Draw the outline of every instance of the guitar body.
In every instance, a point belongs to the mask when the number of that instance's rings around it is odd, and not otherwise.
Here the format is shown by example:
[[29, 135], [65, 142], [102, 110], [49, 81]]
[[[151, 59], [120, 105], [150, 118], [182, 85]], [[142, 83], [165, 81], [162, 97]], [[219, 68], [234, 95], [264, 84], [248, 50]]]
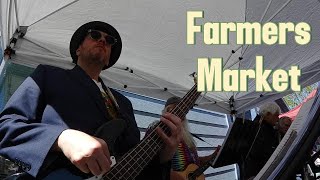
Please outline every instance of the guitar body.
[[171, 174], [171, 180], [203, 180], [205, 179], [204, 172], [208, 167], [212, 166], [213, 163], [219, 151], [221, 146], [219, 145], [213, 154], [211, 158], [199, 167], [195, 164], [189, 164], [185, 170], [180, 172], [176, 171], [173, 171]]
[[[178, 171], [174, 171], [175, 173], [179, 177], [172, 177], [171, 180], [178, 179], [176, 180], [180, 179], [178, 180], [182, 179], [185, 180], [194, 179], [190, 177], [194, 171], [196, 171], [199, 167], [195, 164], [190, 164], [190, 166], [189, 164], [185, 170], [180, 172]], [[201, 175], [195, 178], [194, 180], [205, 180], [205, 178], [204, 174], [201, 174]]]

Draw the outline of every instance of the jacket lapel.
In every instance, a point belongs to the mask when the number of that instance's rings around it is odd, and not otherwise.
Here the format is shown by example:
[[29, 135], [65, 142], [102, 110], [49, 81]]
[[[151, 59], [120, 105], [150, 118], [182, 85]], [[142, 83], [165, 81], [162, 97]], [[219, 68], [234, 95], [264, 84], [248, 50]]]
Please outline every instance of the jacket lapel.
[[70, 73], [69, 73], [73, 80], [77, 82], [82, 86], [84, 87], [83, 89], [87, 91], [88, 95], [90, 95], [92, 99], [96, 104], [100, 110], [103, 114], [105, 118], [109, 121], [111, 119], [107, 116], [107, 112], [103, 97], [102, 96], [100, 90], [96, 84], [94, 82], [86, 73], [80, 66], [76, 65], [73, 69], [70, 70]]

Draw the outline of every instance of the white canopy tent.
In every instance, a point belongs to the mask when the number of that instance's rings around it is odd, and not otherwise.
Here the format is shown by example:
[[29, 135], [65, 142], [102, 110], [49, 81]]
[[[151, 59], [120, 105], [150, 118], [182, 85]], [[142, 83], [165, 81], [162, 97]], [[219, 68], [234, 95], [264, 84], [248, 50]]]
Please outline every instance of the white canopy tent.
[[[74, 67], [69, 53], [69, 42], [74, 31], [81, 25], [89, 21], [99, 20], [112, 24], [120, 33], [123, 43], [122, 55], [116, 65], [103, 73], [102, 77], [108, 82], [109, 86], [161, 99], [165, 99], [173, 95], [183, 96], [193, 85], [193, 80], [189, 75], [197, 71], [197, 59], [201, 57], [220, 57], [224, 59], [225, 69], [254, 69], [256, 56], [264, 56], [265, 64], [265, 69], [277, 69], [282, 68], [287, 70], [293, 65], [298, 65], [302, 73], [299, 83], [304, 87], [320, 80], [320, 26], [319, 22], [320, 12], [320, 3], [316, 0], [279, 0], [275, 1], [253, 0], [226, 0], [174, 1], [170, 0], [154, 1], [142, 0], [138, 1], [76, 0], [35, 0], [31, 1], [21, 0], [1, 0], [0, 5], [1, 14], [0, 25], [3, 43], [3, 47], [10, 46], [15, 52], [8, 61], [32, 67], [36, 67], [39, 63], [53, 65], [65, 68]], [[311, 27], [312, 40], [309, 44], [301, 46], [296, 43], [292, 33], [288, 36], [287, 45], [255, 45], [245, 46], [237, 45], [235, 33], [230, 33], [228, 45], [204, 45], [202, 34], [197, 34], [195, 45], [187, 45], [186, 41], [187, 21], [187, 12], [193, 10], [204, 11], [204, 18], [196, 21], [197, 25], [207, 22], [295, 22], [307, 22]], [[281, 93], [276, 92], [266, 93], [256, 92], [254, 80], [249, 81], [248, 92], [209, 92], [203, 95], [197, 102], [199, 107], [224, 113], [230, 113], [230, 97], [234, 98], [234, 108], [239, 113], [258, 105], [266, 101], [274, 100], [290, 92], [289, 91]], [[16, 43], [12, 41], [13, 37], [17, 39]], [[22, 32], [24, 36], [19, 36]], [[240, 62], [239, 57], [243, 58]]]

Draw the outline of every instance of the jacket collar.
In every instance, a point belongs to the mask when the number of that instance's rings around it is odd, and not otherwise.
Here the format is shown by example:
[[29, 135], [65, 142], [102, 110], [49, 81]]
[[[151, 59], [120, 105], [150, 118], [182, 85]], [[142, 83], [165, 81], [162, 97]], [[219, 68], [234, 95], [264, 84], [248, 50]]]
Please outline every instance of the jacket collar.
[[80, 84], [84, 87], [83, 89], [87, 91], [87, 92], [92, 98], [92, 99], [96, 104], [100, 110], [103, 114], [105, 118], [109, 120], [103, 97], [102, 98], [100, 90], [98, 87], [88, 74], [79, 66], [77, 65], [72, 69], [69, 71], [71, 72], [70, 74], [74, 80]]

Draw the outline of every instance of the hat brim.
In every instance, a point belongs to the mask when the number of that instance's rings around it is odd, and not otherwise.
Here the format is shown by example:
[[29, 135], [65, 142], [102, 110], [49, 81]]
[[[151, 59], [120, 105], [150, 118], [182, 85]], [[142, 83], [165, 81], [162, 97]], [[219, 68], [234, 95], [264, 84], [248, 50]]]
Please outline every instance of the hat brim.
[[114, 27], [107, 23], [99, 21], [93, 21], [85, 24], [81, 26], [76, 30], [71, 39], [69, 48], [71, 56], [73, 60], [73, 63], [77, 64], [78, 58], [76, 52], [80, 45], [83, 41], [87, 34], [89, 29], [98, 30], [106, 33], [116, 38], [117, 39], [117, 43], [112, 46], [110, 57], [108, 65], [103, 67], [103, 70], [108, 68], [112, 66], [116, 63], [120, 56], [122, 48], [122, 43], [121, 38], [118, 32]]

